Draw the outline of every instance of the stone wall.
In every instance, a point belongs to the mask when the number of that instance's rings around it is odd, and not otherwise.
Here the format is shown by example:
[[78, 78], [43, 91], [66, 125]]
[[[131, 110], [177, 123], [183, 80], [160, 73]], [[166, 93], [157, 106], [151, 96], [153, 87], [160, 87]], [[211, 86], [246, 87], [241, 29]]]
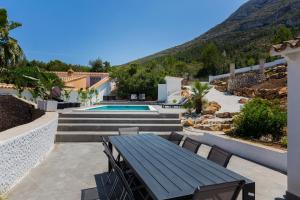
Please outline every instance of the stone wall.
[[30, 123], [26, 124], [13, 128], [7, 130], [0, 133], [0, 194], [8, 192], [11, 188], [15, 185], [24, 177], [29, 173], [29, 171], [41, 162], [53, 147], [56, 131], [57, 130], [58, 114], [55, 112], [48, 112], [41, 117]]
[[13, 96], [9, 95], [0, 95], [0, 132], [13, 127], [28, 123], [38, 118], [44, 114], [44, 111], [39, 110], [34, 108], [34, 106], [23, 101]]
[[261, 74], [257, 72], [250, 72], [248, 73], [244, 73], [246, 74], [239, 75], [234, 78], [228, 80], [228, 91], [232, 93], [234, 91], [237, 89], [245, 87], [250, 87], [257, 84], [262, 82], [263, 80], [264, 82], [265, 77]]

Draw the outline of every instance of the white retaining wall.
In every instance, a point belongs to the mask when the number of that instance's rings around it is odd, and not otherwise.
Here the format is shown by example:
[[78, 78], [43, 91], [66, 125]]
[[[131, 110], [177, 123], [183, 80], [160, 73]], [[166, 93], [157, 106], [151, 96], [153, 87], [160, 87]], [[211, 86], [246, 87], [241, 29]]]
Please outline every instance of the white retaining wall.
[[[253, 66], [245, 67], [237, 69], [235, 69], [235, 74], [243, 73], [255, 70], [259, 70], [259, 65], [255, 65]], [[272, 62], [266, 63], [265, 62], [264, 68], [270, 68], [278, 65], [285, 64], [287, 63], [285, 59], [279, 59]], [[224, 74], [213, 76], [209, 76], [209, 82], [220, 79], [230, 77], [230, 73], [226, 73], [228, 74]]]
[[282, 172], [287, 172], [287, 151], [282, 150], [264, 146], [259, 144], [255, 144], [248, 142], [232, 138], [221, 134], [205, 133], [206, 132], [194, 134], [191, 132], [194, 138], [202, 142], [206, 143], [210, 145], [216, 145], [222, 148], [231, 152], [236, 155], [249, 160], [263, 165]]
[[30, 123], [26, 124], [0, 132], [0, 194], [7, 192], [24, 177], [28, 174], [30, 170], [40, 163], [45, 157], [52, 149], [54, 145], [55, 136], [57, 129], [58, 115], [55, 111], [50, 113], [47, 113], [38, 119]]

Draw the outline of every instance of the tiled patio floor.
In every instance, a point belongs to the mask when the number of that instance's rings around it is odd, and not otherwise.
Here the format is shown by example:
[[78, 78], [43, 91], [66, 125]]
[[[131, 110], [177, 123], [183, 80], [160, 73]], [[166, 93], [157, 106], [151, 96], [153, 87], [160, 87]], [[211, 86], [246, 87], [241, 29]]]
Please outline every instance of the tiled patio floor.
[[[95, 187], [95, 182], [94, 175], [103, 172], [107, 170], [107, 161], [104, 154], [102, 152], [102, 145], [99, 143], [57, 143], [54, 149], [44, 162], [34, 169], [9, 193], [8, 198], [10, 200], [80, 200], [81, 196], [81, 190], [84, 189]], [[270, 200], [274, 199], [278, 200], [282, 199], [286, 189], [286, 175], [245, 160], [233, 156], [230, 162], [228, 168], [241, 174], [248, 177], [256, 182], [256, 199], [261, 200]], [[206, 153], [205, 149], [200, 149], [201, 153], [198, 153], [205, 155]]]

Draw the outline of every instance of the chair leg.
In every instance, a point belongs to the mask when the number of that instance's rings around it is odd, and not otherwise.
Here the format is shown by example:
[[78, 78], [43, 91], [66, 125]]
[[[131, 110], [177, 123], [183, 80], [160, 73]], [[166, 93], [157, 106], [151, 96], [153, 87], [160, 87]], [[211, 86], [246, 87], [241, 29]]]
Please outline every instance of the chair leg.
[[243, 198], [241, 199], [246, 200], [255, 200], [255, 183], [248, 183], [250, 184], [245, 184], [242, 192], [243, 193], [242, 196]]

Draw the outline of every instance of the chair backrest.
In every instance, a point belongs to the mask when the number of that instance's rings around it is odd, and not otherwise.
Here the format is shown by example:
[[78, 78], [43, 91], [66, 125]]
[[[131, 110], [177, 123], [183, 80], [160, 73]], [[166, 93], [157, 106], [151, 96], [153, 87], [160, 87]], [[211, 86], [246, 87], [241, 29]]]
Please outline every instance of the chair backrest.
[[179, 134], [178, 133], [173, 131], [173, 133], [172, 131], [168, 138], [168, 140], [175, 144], [179, 145], [183, 137], [183, 135]]
[[226, 183], [219, 184], [215, 185], [206, 186], [196, 189], [196, 190], [192, 199], [193, 200], [236, 200], [239, 194], [245, 183], [245, 181], [241, 180], [243, 181], [237, 181]]
[[116, 195], [118, 196], [118, 199], [123, 200], [134, 200], [134, 196], [130, 187], [122, 171], [118, 166], [115, 161], [112, 155], [109, 150], [105, 148], [104, 152], [108, 159], [112, 167], [112, 169], [115, 173], [116, 174], [116, 178], [113, 185], [115, 185], [110, 189], [113, 190], [109, 192], [109, 196]]
[[184, 142], [182, 146], [182, 147], [191, 151], [195, 153], [197, 153], [198, 150], [201, 144], [201, 143], [188, 137], [187, 137]]
[[109, 140], [107, 136], [106, 136], [102, 136], [102, 143], [106, 143], [108, 146]]
[[134, 135], [139, 134], [139, 127], [131, 127], [127, 128], [119, 128], [119, 135]]
[[228, 167], [227, 166], [232, 155], [233, 154], [229, 152], [215, 145], [213, 145], [208, 155], [207, 159], [212, 161], [224, 167]]
[[134, 196], [130, 187], [121, 169], [116, 165], [115, 164], [114, 168], [117, 176], [120, 181], [120, 186], [122, 191], [120, 199], [123, 199], [134, 200]]
[[178, 104], [183, 105], [186, 103], [188, 102], [186, 101], [190, 100], [186, 98], [182, 98], [180, 102], [178, 102]]

